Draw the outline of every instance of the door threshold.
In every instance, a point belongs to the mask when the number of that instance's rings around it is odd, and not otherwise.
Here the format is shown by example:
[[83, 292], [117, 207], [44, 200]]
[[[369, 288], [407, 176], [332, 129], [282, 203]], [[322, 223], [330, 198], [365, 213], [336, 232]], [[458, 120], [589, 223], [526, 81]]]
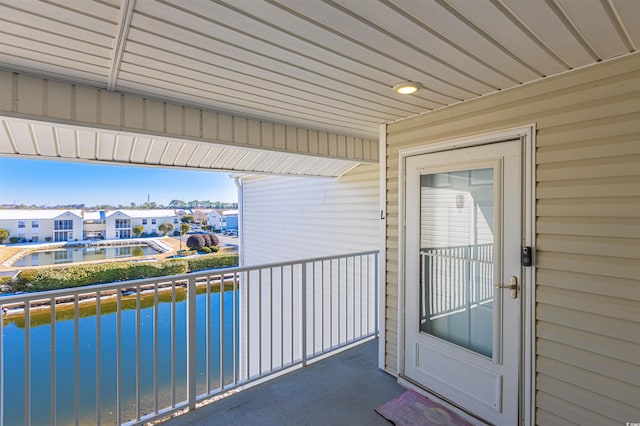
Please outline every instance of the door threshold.
[[408, 378], [402, 375], [399, 375], [397, 380], [399, 384], [424, 396], [439, 404], [458, 415], [468, 422], [476, 426], [491, 426], [493, 425], [477, 417], [472, 413], [465, 410], [461, 407], [425, 388]]

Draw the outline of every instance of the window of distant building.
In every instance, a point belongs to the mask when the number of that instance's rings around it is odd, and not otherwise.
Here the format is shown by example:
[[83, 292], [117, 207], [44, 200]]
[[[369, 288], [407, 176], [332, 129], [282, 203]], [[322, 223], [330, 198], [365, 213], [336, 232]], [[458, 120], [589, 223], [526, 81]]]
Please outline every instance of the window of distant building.
[[152, 219], [151, 222], [154, 226], [156, 223], [156, 219]]
[[130, 219], [116, 219], [115, 222], [115, 228], [119, 229], [124, 228], [130, 228]]
[[23, 220], [19, 221], [18, 222], [18, 228], [25, 228], [25, 221], [21, 221]]
[[178, 224], [178, 218], [174, 218], [173, 221], [174, 224]]
[[39, 222], [34, 220], [33, 222], [32, 220], [32, 228], [38, 228], [39, 226]]
[[71, 220], [55, 220], [54, 223], [54, 230], [73, 230], [73, 221]]
[[142, 219], [142, 225], [147, 225], [147, 219]]

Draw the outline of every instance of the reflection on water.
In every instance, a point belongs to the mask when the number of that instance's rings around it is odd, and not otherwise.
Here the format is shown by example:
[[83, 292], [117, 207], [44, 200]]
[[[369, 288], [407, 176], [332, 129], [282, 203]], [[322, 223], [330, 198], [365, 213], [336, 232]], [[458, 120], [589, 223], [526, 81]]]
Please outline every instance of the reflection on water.
[[33, 251], [17, 260], [12, 266], [26, 267], [33, 266], [53, 265], [80, 262], [94, 261], [151, 255], [159, 253], [160, 252], [145, 244], [143, 245], [136, 245], [107, 247], [103, 246], [91, 247], [71, 247]]
[[[100, 317], [96, 316], [96, 304], [80, 307], [78, 321], [74, 321], [75, 309], [73, 305], [56, 307], [55, 348], [56, 424], [71, 424], [75, 422], [75, 396], [77, 390], [79, 401], [79, 416], [82, 424], [96, 424], [96, 405], [100, 404], [101, 424], [116, 424], [117, 364], [117, 326], [116, 301], [101, 301]], [[135, 296], [122, 298], [120, 349], [122, 421], [134, 419], [136, 415], [136, 387], [139, 386], [141, 415], [153, 411], [155, 402], [154, 393], [154, 372], [157, 371], [158, 402], [160, 407], [171, 405], [171, 374], [176, 376], [175, 397], [178, 402], [186, 399], [186, 291], [176, 291], [175, 329], [172, 328], [172, 291], [162, 291], [158, 293], [159, 303], [155, 309], [154, 293], [141, 297], [139, 319], [135, 308], [138, 302]], [[24, 316], [4, 319], [2, 348], [4, 352], [4, 424], [24, 424], [25, 340]], [[51, 400], [51, 336], [50, 311], [31, 314], [30, 351], [31, 362], [30, 375], [32, 424], [48, 424]], [[210, 355], [209, 378], [212, 389], [220, 385], [220, 312], [221, 298], [224, 305], [224, 329], [223, 333], [225, 353], [224, 372], [224, 383], [231, 383], [234, 367], [234, 348], [239, 345], [233, 334], [234, 290], [210, 293]], [[197, 299], [197, 391], [202, 394], [206, 389], [206, 296], [200, 288]], [[176, 341], [175, 364], [172, 368], [172, 339]], [[136, 337], [139, 320], [140, 352], [137, 357]], [[156, 339], [158, 359], [154, 363], [154, 339]], [[99, 317], [100, 341], [97, 348], [97, 327]], [[78, 387], [74, 387], [77, 361]], [[96, 375], [98, 358], [100, 363], [100, 375]], [[99, 402], [96, 390], [98, 379], [100, 392]], [[78, 360], [75, 354], [77, 334]], [[140, 381], [136, 382], [138, 364]], [[154, 334], [156, 318], [158, 327]]]

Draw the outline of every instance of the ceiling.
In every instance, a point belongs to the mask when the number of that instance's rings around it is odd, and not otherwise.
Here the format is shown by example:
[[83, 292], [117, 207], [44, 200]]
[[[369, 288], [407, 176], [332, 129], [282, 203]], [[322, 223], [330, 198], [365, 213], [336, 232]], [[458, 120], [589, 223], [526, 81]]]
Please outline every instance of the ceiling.
[[[377, 139], [379, 125], [456, 103], [636, 51], [640, 45], [640, 0], [209, 0], [0, 0], [0, 68], [39, 76], [156, 98], [233, 114], [360, 137]], [[391, 86], [406, 79], [422, 83], [425, 88], [413, 96], [394, 94]]]

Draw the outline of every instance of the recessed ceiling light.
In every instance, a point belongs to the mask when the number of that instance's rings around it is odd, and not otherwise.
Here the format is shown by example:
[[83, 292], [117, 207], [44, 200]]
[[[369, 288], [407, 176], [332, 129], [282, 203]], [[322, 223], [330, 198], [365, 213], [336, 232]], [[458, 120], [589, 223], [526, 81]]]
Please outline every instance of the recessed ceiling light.
[[397, 93], [402, 94], [411, 94], [415, 93], [420, 90], [423, 86], [419, 83], [415, 82], [403, 82], [396, 84], [393, 88]]

